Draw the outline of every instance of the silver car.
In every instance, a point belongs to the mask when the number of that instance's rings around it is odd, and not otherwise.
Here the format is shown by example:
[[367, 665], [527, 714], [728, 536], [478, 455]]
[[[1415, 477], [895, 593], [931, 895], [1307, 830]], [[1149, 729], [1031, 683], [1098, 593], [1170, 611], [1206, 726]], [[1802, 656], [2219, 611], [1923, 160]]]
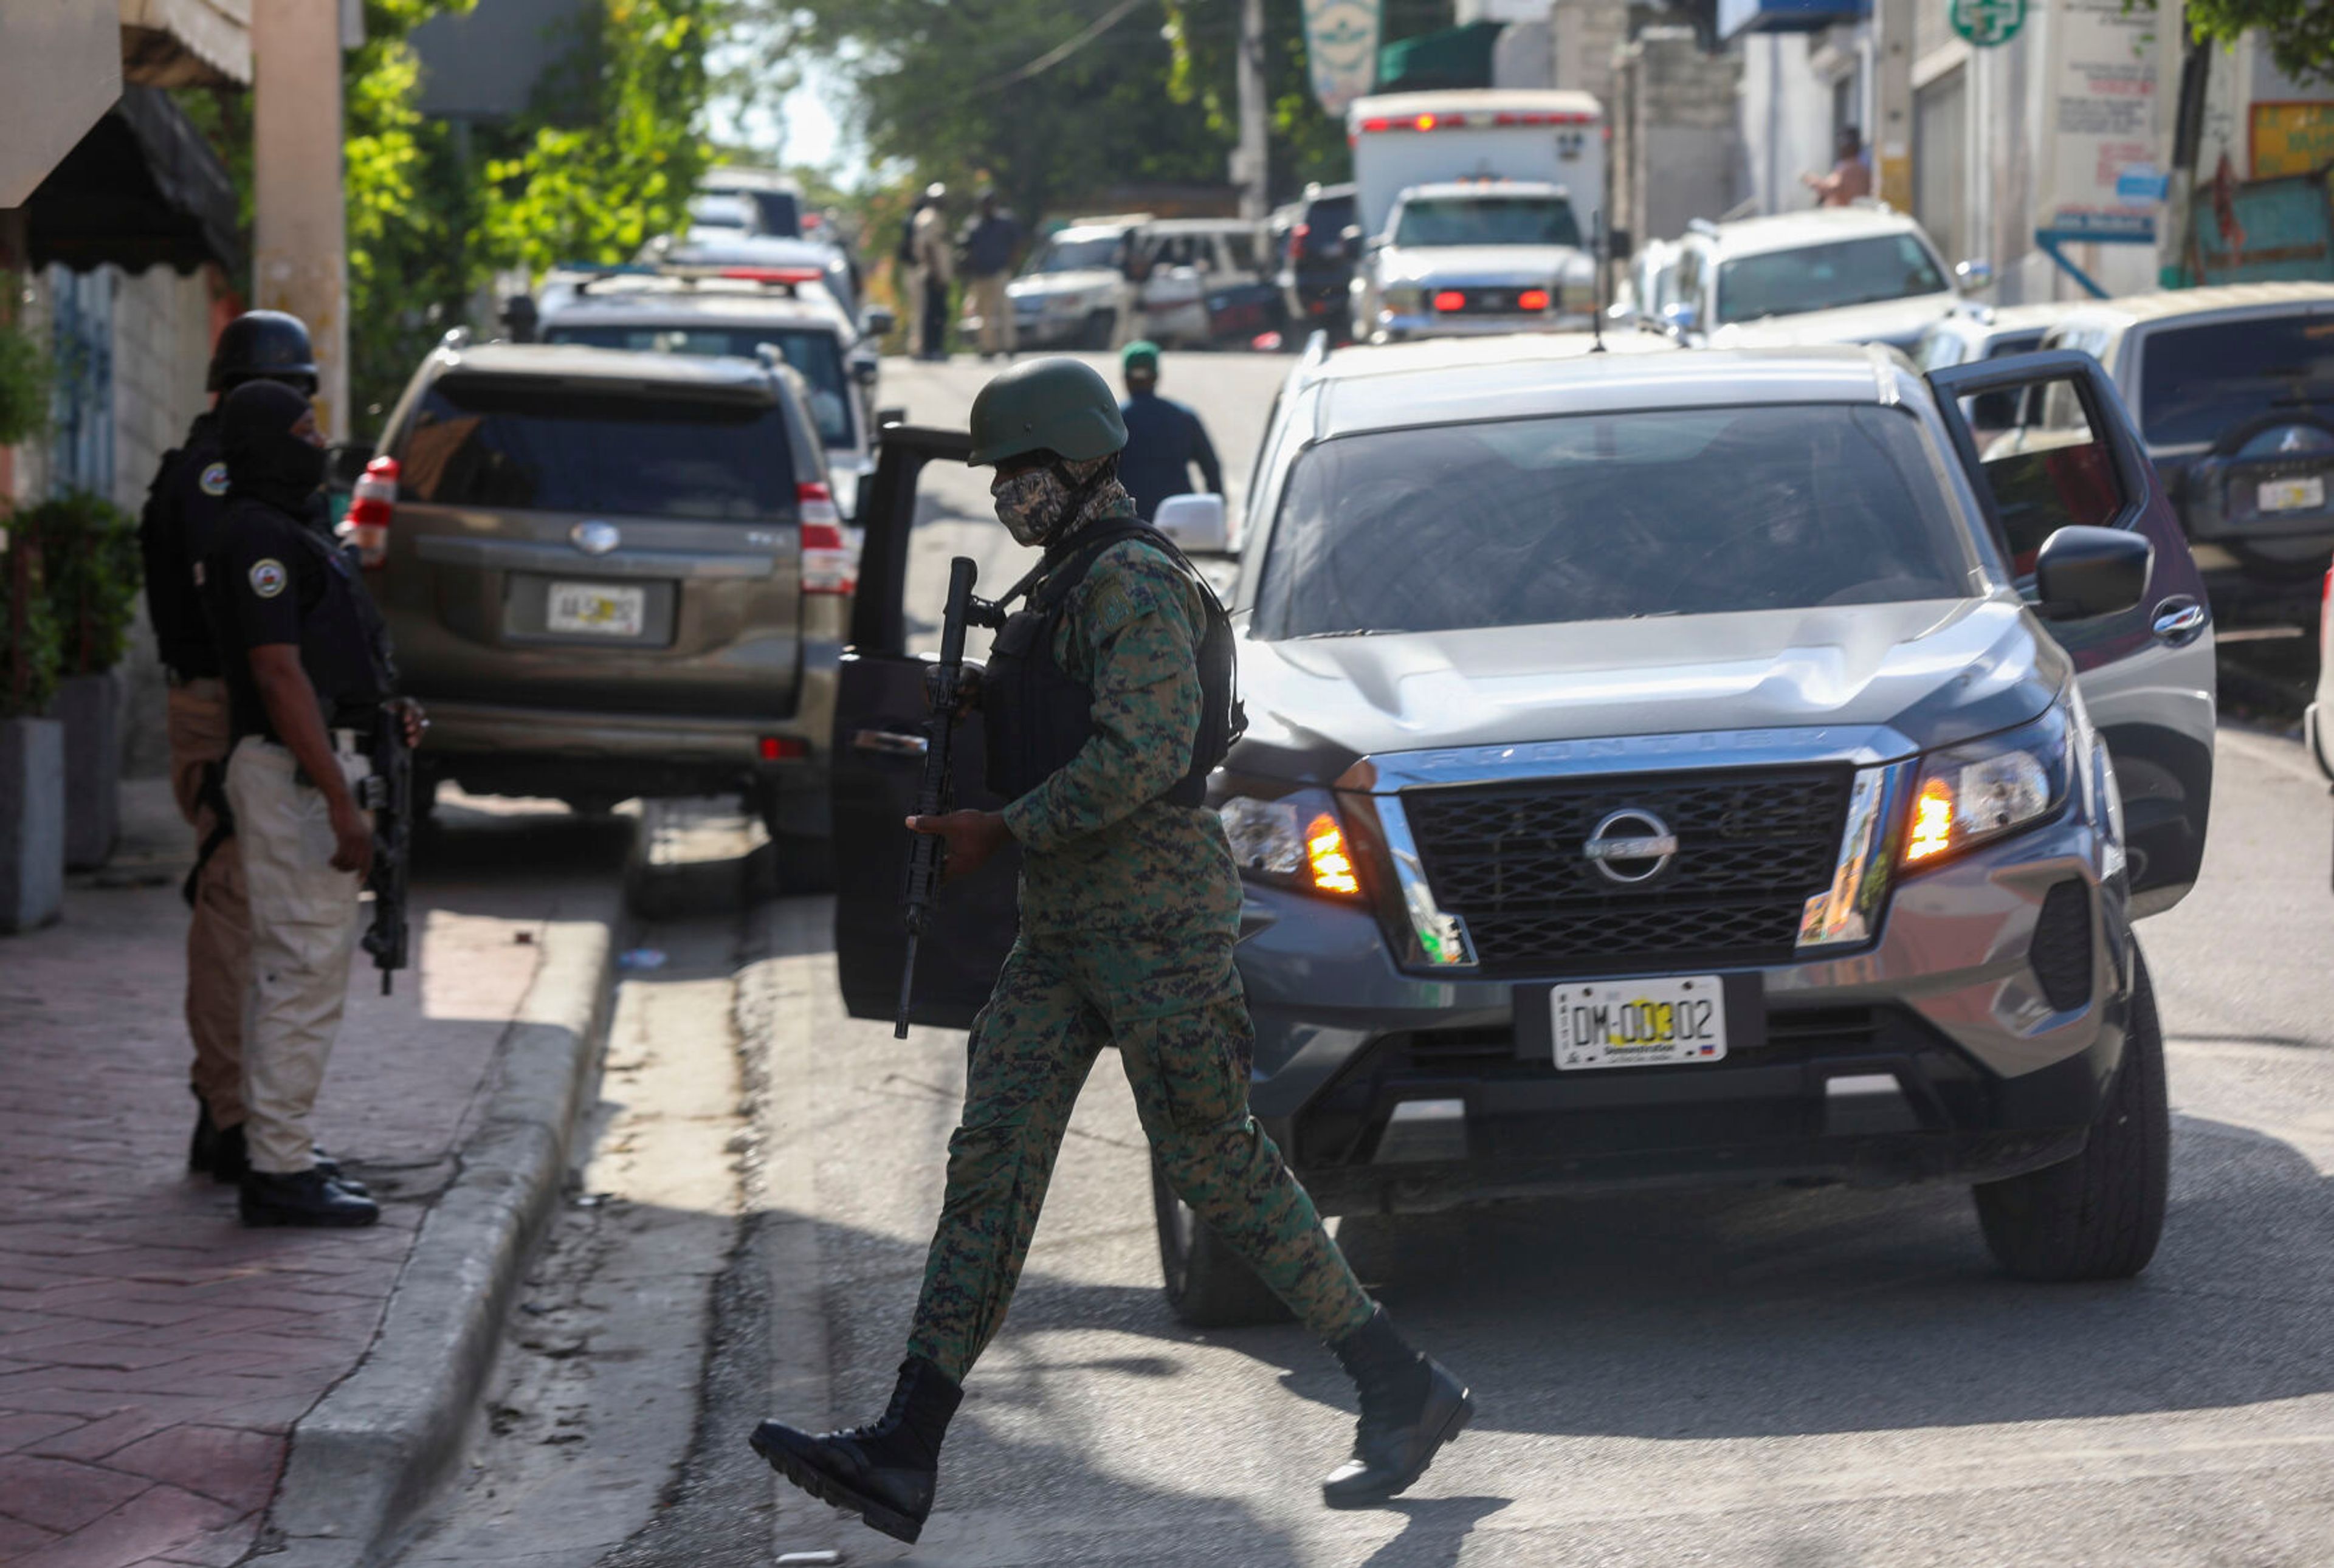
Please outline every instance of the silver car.
[[[1234, 606], [1248, 727], [1210, 791], [1248, 882], [1239, 964], [1257, 1026], [1251, 1105], [1326, 1212], [1426, 1209], [1472, 1199], [1644, 1183], [1954, 1181], [1972, 1185], [1984, 1235], [2006, 1269], [2023, 1277], [2112, 1277], [2146, 1266], [2165, 1216], [2168, 1121], [2156, 1005], [2132, 921], [2178, 899], [2196, 878], [2209, 810], [2214, 676], [2209, 612], [2165, 496], [2115, 394], [2088, 356], [2034, 354], [1922, 376], [1880, 348], [1602, 354], [1538, 338], [1485, 346], [1461, 362], [1443, 345], [1348, 351], [1300, 364], [1284, 389], [1250, 484]], [[866, 654], [866, 684], [838, 705], [838, 734], [873, 738], [850, 759], [858, 818], [836, 817], [840, 853], [892, 857], [910, 759], [882, 749], [914, 706], [913, 664]], [[920, 984], [933, 1021], [967, 1016], [1011, 934], [1008, 880], [953, 885]], [[2088, 413], [2094, 439], [2079, 459], [1981, 461], [1959, 409], [1966, 398], [2064, 385]], [[1272, 1310], [1268, 1297], [1162, 1184], [1155, 1196], [1168, 1295], [1188, 1321], [1219, 1323]], [[846, 894], [837, 928], [847, 1002], [888, 1015], [897, 942]]]

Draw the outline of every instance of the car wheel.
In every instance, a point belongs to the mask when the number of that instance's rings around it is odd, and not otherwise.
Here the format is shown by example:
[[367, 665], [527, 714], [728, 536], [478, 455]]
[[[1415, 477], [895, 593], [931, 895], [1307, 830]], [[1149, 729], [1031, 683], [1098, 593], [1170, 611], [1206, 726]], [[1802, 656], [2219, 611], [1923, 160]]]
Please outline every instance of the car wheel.
[[1177, 1320], [1193, 1327], [1232, 1327], [1281, 1323], [1290, 1319], [1288, 1309], [1174, 1192], [1154, 1157], [1152, 1167], [1152, 1182], [1164, 1292]]
[[1090, 313], [1079, 335], [1077, 347], [1093, 351], [1106, 351], [1114, 346], [1116, 331], [1116, 312], [1105, 309]]
[[2083, 1153], [2055, 1166], [1973, 1188], [1978, 1216], [1988, 1246], [2005, 1270], [2018, 1278], [2040, 1281], [2085, 1281], [2130, 1277], [2146, 1267], [2156, 1249], [2166, 1211], [2170, 1130], [2160, 1026], [2149, 974], [2135, 946], [2135, 979], [2123, 1062]]

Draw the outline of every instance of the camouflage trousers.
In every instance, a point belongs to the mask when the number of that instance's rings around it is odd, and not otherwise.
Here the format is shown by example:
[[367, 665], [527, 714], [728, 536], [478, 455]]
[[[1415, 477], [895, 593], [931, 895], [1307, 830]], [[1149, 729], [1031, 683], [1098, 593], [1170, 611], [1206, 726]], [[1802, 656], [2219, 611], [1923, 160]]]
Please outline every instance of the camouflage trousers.
[[[1025, 938], [1014, 948], [972, 1032], [964, 1117], [950, 1140], [947, 1190], [908, 1347], [960, 1381], [1001, 1324], [1026, 1256], [1075, 1098], [1104, 1045], [1116, 1044], [1143, 1128], [1169, 1184], [1318, 1337], [1334, 1342], [1366, 1322], [1374, 1308], [1278, 1150], [1249, 1112], [1247, 1093], [1254, 1031], [1226, 938], [1215, 994], [1195, 1002], [1171, 993], [1191, 988], [1189, 944], [1154, 967], [1143, 962], [1142, 943], [1107, 942], [1096, 937]], [[1144, 985], [1144, 970], [1176, 974], [1169, 986]]]

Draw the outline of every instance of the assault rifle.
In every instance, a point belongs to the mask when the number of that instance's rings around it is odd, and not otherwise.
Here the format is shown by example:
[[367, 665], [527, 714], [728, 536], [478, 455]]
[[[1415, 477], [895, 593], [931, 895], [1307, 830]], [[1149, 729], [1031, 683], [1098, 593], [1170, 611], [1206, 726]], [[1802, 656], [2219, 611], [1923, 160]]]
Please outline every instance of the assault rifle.
[[407, 912], [409, 871], [413, 832], [413, 783], [410, 748], [406, 738], [403, 711], [386, 702], [378, 708], [368, 748], [373, 772], [364, 784], [363, 803], [374, 814], [374, 855], [366, 885], [374, 894], [373, 916], [361, 943], [381, 973], [381, 994], [391, 995], [394, 972], [408, 966], [410, 938]]
[[[973, 596], [978, 564], [968, 557], [952, 559], [938, 664], [927, 678], [928, 711], [923, 725], [925, 742], [923, 770], [915, 802], [915, 815], [941, 815], [951, 808], [952, 731], [964, 694], [963, 651], [968, 620], [991, 625], [996, 611]], [[934, 834], [912, 833], [902, 898], [907, 942], [895, 1022], [895, 1039], [907, 1037], [920, 939], [929, 927], [945, 871], [946, 840]]]

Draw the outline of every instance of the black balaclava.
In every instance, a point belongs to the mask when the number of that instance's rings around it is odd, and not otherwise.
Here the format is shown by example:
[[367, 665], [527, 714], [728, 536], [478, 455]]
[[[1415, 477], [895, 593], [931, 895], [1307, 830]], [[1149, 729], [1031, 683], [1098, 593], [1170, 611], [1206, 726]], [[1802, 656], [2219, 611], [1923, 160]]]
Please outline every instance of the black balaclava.
[[273, 380], [252, 380], [236, 388], [220, 403], [220, 438], [229, 479], [229, 496], [250, 496], [300, 516], [324, 479], [326, 453], [292, 433], [292, 428], [311, 407], [309, 399], [294, 389]]

